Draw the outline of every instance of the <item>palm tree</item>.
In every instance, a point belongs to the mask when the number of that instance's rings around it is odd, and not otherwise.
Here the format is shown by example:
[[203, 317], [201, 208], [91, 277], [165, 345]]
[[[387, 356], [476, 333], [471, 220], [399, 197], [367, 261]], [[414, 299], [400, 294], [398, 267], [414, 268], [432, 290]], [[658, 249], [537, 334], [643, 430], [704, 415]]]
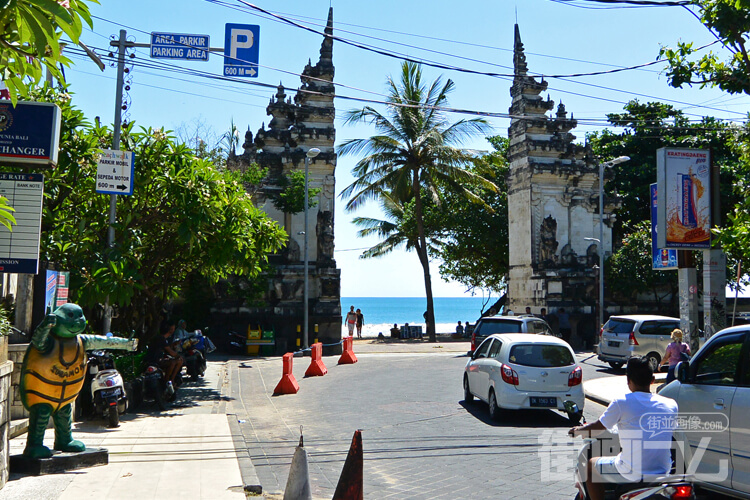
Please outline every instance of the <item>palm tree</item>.
[[447, 96], [455, 87], [450, 79], [443, 83], [441, 77], [428, 86], [423, 83], [420, 64], [403, 62], [400, 82], [388, 78], [388, 109], [384, 115], [369, 106], [347, 112], [345, 123], [365, 123], [374, 125], [379, 134], [366, 139], [354, 139], [344, 142], [338, 149], [339, 155], [364, 154], [364, 158], [358, 161], [353, 170], [356, 180], [342, 191], [341, 198], [351, 197], [346, 206], [346, 211], [353, 211], [369, 200], [381, 199], [384, 193], [403, 204], [414, 199], [414, 216], [417, 228], [417, 238], [413, 244], [423, 269], [427, 306], [427, 331], [430, 341], [436, 342], [433, 300], [429, 264], [429, 253], [425, 233], [422, 196], [430, 196], [435, 204], [439, 204], [439, 189], [448, 189], [461, 193], [481, 204], [480, 198], [462, 186], [475, 182], [495, 190], [494, 184], [463, 168], [473, 158], [470, 153], [457, 147], [468, 138], [488, 135], [490, 128], [486, 121], [480, 118], [458, 121], [449, 125], [444, 108], [447, 104]]
[[[381, 192], [379, 195], [381, 206], [386, 218], [382, 219], [367, 217], [357, 217], [353, 219], [353, 223], [362, 228], [358, 232], [359, 237], [367, 237], [373, 235], [381, 237], [382, 241], [365, 251], [359, 258], [375, 258], [384, 256], [401, 246], [405, 246], [406, 251], [414, 250], [417, 246], [419, 241], [412, 210], [406, 207], [399, 201], [386, 192]], [[433, 238], [427, 238], [428, 254], [435, 254], [443, 242]]]

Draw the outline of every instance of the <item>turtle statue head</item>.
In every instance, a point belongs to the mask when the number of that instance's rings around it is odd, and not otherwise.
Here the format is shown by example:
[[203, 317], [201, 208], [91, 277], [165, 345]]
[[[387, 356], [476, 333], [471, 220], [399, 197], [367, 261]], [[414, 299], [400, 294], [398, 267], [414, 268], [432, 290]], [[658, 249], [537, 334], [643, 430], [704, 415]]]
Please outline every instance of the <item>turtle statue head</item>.
[[55, 323], [51, 333], [61, 338], [72, 338], [83, 333], [86, 327], [86, 319], [80, 306], [73, 303], [65, 303], [54, 311]]

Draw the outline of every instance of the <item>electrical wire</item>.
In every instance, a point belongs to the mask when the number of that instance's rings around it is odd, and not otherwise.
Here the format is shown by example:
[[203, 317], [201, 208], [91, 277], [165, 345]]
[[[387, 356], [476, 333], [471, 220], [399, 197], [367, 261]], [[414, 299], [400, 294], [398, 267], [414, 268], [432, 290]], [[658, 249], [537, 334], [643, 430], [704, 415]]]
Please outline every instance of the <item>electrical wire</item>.
[[[160, 61], [140, 60], [130, 60], [131, 64], [141, 67], [185, 74], [208, 79], [263, 87], [273, 89], [277, 89], [275, 85], [235, 78], [215, 75], [215, 74], [186, 68], [173, 64]], [[495, 112], [482, 111], [445, 107], [433, 107], [433, 109], [444, 112], [464, 114], [487, 117], [504, 118], [529, 118], [527, 117]], [[336, 95], [334, 98], [374, 104], [395, 105], [386, 101], [375, 100], [341, 95]], [[578, 123], [582, 125], [599, 126], [612, 126], [606, 119], [579, 119]], [[324, 95], [324, 93], [302, 89], [287, 89], [291, 92], [300, 92], [309, 94]], [[403, 107], [425, 107], [419, 105], [405, 104], [399, 104]], [[107, 60], [116, 61], [115, 56], [105, 56]], [[618, 101], [608, 100], [621, 104], [627, 104]], [[579, 94], [585, 97], [591, 97], [585, 95]]]

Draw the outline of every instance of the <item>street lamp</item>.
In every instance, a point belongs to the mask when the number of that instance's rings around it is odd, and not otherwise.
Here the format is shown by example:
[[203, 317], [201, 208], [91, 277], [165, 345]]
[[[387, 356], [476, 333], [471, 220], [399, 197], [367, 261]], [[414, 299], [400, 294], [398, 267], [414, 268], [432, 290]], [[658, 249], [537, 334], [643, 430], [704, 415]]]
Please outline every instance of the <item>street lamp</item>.
[[604, 207], [603, 203], [604, 199], [604, 169], [612, 167], [630, 160], [629, 156], [620, 156], [608, 162], [599, 163], [599, 215], [600, 219], [599, 228], [599, 238], [585, 238], [586, 240], [597, 241], [599, 246], [599, 327], [601, 328], [604, 323], [604, 258], [603, 229]]
[[303, 347], [305, 349], [309, 348], [308, 335], [309, 283], [308, 232], [308, 222], [309, 204], [308, 200], [309, 182], [309, 162], [311, 158], [315, 158], [321, 151], [317, 148], [312, 148], [307, 151], [305, 158], [304, 196], [304, 292]]

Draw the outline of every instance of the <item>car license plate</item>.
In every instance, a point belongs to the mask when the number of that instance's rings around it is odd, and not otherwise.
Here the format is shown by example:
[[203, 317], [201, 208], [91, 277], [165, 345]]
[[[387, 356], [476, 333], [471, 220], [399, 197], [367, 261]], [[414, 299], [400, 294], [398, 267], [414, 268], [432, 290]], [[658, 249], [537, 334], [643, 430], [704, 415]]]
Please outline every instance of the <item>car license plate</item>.
[[557, 397], [530, 397], [530, 407], [544, 407], [546, 408], [551, 407], [557, 407]]
[[620, 346], [620, 342], [616, 341], [609, 341], [608, 344], [609, 347], [614, 347], [616, 348]]

